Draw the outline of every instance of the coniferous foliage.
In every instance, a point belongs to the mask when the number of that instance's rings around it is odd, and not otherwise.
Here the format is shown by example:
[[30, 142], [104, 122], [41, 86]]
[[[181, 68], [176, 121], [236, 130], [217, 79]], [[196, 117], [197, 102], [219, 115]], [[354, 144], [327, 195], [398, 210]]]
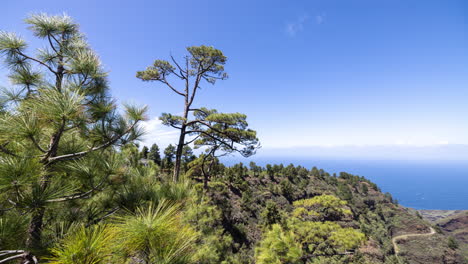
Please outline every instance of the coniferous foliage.
[[155, 142], [151, 147], [149, 151], [148, 158], [158, 165], [160, 166], [161, 164], [161, 159], [159, 147]]
[[99, 58], [87, 43], [77, 24], [69, 16], [51, 16], [44, 14], [35, 14], [25, 20], [34, 35], [45, 41], [47, 48], [37, 50], [36, 56], [30, 55], [26, 41], [12, 33], [0, 32], [0, 51], [5, 64], [10, 70], [10, 78], [15, 87], [4, 91], [3, 99], [3, 111], [0, 115], [0, 173], [1, 205], [5, 215], [18, 213], [24, 216], [29, 222], [23, 242], [27, 249], [41, 249], [45, 244], [43, 231], [49, 218], [53, 217], [55, 208], [90, 197], [108, 186], [110, 177], [118, 172], [118, 163], [114, 158], [115, 147], [131, 142], [140, 136], [138, 125], [139, 121], [144, 119], [146, 109], [127, 106], [124, 115], [117, 114], [115, 104], [108, 94], [107, 74], [102, 67]]

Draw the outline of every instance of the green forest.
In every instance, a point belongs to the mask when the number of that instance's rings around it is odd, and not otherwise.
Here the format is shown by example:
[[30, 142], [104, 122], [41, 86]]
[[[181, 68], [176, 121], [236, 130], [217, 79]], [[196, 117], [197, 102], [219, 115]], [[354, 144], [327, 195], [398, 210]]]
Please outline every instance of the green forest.
[[[250, 127], [245, 113], [226, 113], [208, 106], [195, 107], [199, 90], [229, 78], [225, 69], [228, 60], [222, 51], [210, 46], [189, 46], [183, 58], [169, 56], [165, 60], [158, 58], [145, 69], [135, 69], [135, 77], [159, 90], [167, 89], [179, 97], [178, 113], [161, 113], [160, 121], [178, 132], [178, 141], [162, 150], [157, 144], [142, 146], [140, 139], [145, 133], [140, 124], [147, 119], [147, 107], [135, 105], [119, 105], [112, 96], [107, 73], [100, 60], [75, 21], [66, 15], [32, 14], [25, 20], [26, 26], [43, 45], [38, 47], [28, 46], [28, 41], [11, 32], [0, 32], [0, 53], [3, 65], [9, 72], [7, 77], [13, 85], [2, 90], [0, 104], [0, 263], [96, 264], [101, 263], [222, 264], [383, 263], [463, 263], [462, 253], [454, 239], [422, 219], [419, 214], [401, 206], [387, 193], [382, 193], [377, 185], [362, 177], [346, 173], [330, 174], [321, 169], [279, 164], [260, 166], [248, 160], [262, 147], [256, 131]], [[433, 227], [436, 231], [432, 238], [432, 250], [424, 253], [426, 260], [415, 262], [420, 256], [406, 248], [408, 243], [398, 244], [391, 238], [408, 233], [428, 233]], [[242, 155], [246, 162], [227, 167], [221, 161], [230, 155]]]

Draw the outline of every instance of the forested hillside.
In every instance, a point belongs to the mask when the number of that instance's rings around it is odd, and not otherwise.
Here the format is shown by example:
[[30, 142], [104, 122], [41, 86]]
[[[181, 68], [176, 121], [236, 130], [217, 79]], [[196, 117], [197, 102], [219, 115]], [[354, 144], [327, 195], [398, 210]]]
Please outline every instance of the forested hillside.
[[147, 118], [146, 108], [127, 105], [120, 109], [111, 96], [107, 73], [77, 25], [70, 17], [35, 14], [26, 19], [29, 30], [47, 46], [34, 52], [25, 40], [12, 33], [0, 32], [0, 52], [12, 86], [3, 89], [0, 113], [0, 263], [78, 263], [85, 264], [108, 263], [158, 263], [175, 264], [256, 263], [260, 264], [303, 263], [464, 263], [453, 239], [440, 232], [433, 233], [431, 225], [413, 212], [400, 206], [389, 194], [383, 194], [375, 184], [364, 178], [346, 173], [331, 175], [321, 169], [279, 164], [261, 167], [252, 162], [228, 167], [219, 162], [219, 157], [237, 153], [247, 158], [261, 149], [256, 131], [250, 128], [245, 114], [221, 112], [215, 109], [196, 106], [196, 95], [202, 84], [213, 84], [228, 77], [223, 68], [228, 59], [221, 51], [209, 46], [194, 46], [187, 48], [187, 54], [181, 62], [171, 56], [171, 61], [157, 60], [145, 70], [137, 72], [137, 78], [171, 90], [181, 98], [182, 115], [166, 113], [161, 114], [162, 123], [180, 132], [179, 142], [160, 151], [158, 145], [142, 146], [139, 140], [144, 133], [139, 125]]

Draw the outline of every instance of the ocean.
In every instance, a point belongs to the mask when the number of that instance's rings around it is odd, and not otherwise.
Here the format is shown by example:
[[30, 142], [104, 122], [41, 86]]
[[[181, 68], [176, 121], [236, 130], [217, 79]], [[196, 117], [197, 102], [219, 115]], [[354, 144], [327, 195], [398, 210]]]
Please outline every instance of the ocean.
[[238, 162], [242, 162], [246, 165], [253, 161], [262, 166], [268, 164], [284, 164], [285, 166], [291, 163], [295, 165], [300, 165], [309, 169], [315, 166], [323, 169], [331, 174], [342, 172], [347, 172], [356, 175], [362, 176], [374, 182], [380, 187], [383, 192], [389, 192], [403, 206], [419, 209], [462, 210], [468, 209], [468, 161], [403, 161], [391, 160], [387, 161], [381, 160], [348, 160], [316, 159], [314, 158], [304, 159], [289, 157], [282, 158], [276, 157], [257, 157], [253, 157], [244, 159], [229, 157], [223, 159], [224, 164], [231, 165]]

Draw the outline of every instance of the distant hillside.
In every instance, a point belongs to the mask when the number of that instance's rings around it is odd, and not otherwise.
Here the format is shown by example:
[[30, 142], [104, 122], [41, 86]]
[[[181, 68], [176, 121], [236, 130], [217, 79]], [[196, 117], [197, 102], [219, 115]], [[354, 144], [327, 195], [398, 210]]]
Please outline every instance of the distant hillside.
[[444, 234], [451, 236], [457, 240], [459, 248], [460, 248], [465, 258], [468, 258], [468, 210], [419, 210], [419, 213], [426, 219], [430, 222], [434, 224], [442, 230]]
[[[270, 229], [276, 225], [282, 226], [284, 230], [288, 230], [290, 220], [296, 217], [297, 207], [296, 202], [306, 201], [328, 195], [334, 196], [345, 202], [344, 210], [350, 210], [350, 216], [334, 219], [336, 223], [344, 228], [351, 228], [365, 234], [365, 241], [359, 248], [340, 256], [337, 251], [334, 257], [318, 256], [324, 253], [308, 255], [316, 257], [302, 257], [303, 262], [280, 262], [284, 263], [433, 263], [464, 263], [460, 250], [450, 247], [449, 236], [443, 232], [432, 233], [431, 224], [411, 209], [405, 208], [395, 203], [390, 194], [383, 194], [376, 185], [365, 178], [345, 173], [335, 176], [316, 168], [309, 170], [302, 167], [275, 165], [262, 168], [250, 163], [250, 168], [240, 164], [220, 169], [220, 174], [212, 179], [208, 186], [209, 204], [215, 205], [220, 211], [220, 220], [211, 223], [211, 227], [219, 230], [234, 241], [233, 247], [228, 250], [225, 256], [231, 255], [230, 260], [220, 256], [219, 261], [223, 263], [253, 263], [262, 251], [267, 239], [275, 229]], [[320, 204], [319, 214], [330, 209], [329, 205]], [[312, 221], [324, 221], [322, 217]], [[278, 262], [254, 262], [257, 263], [276, 263]], [[235, 258], [237, 262], [230, 262]]]

